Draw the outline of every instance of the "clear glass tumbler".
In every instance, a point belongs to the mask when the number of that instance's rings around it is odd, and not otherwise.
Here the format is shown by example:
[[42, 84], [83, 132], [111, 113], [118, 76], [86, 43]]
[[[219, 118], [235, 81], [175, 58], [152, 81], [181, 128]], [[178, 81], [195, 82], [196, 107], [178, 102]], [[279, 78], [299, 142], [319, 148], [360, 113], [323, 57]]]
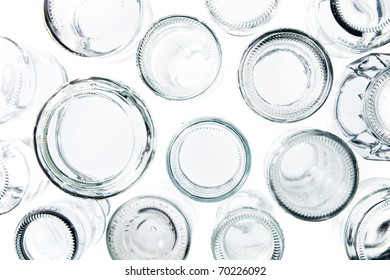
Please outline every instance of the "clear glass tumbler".
[[390, 160], [390, 104], [389, 100], [390, 92], [390, 54], [384, 54], [372, 53], [353, 62], [347, 66], [345, 76], [339, 86], [335, 114], [336, 120], [343, 133], [356, 151], [366, 159], [375, 160]]
[[96, 57], [121, 52], [130, 47], [132, 43], [137, 41], [138, 35], [142, 34], [145, 27], [151, 22], [151, 11], [148, 0], [102, 0], [98, 1], [94, 0], [44, 0], [44, 13], [46, 26], [53, 39], [66, 49], [75, 54], [86, 57]]
[[211, 246], [214, 258], [219, 259], [244, 260], [278, 260], [282, 258], [284, 247], [284, 238], [283, 233], [278, 223], [272, 216], [272, 208], [269, 202], [261, 193], [254, 191], [242, 191], [222, 203], [218, 209], [217, 216], [217, 224], [213, 232], [211, 240]]
[[191, 240], [191, 232], [189, 224], [182, 211], [169, 201], [164, 198], [155, 196], [141, 196], [133, 199], [123, 204], [113, 215], [109, 223], [107, 230], [107, 246], [112, 259], [119, 260], [182, 260], [186, 258], [189, 251]]
[[192, 98], [199, 95], [207, 90], [213, 83], [217, 77], [220, 70], [222, 58], [222, 53], [220, 45], [214, 33], [206, 25], [195, 18], [186, 16], [169, 16], [159, 20], [152, 25], [139, 44], [137, 55], [137, 64], [142, 78], [146, 84], [158, 95], [167, 99], [174, 100], [182, 100]]
[[249, 146], [245, 138], [236, 127], [222, 119], [214, 118], [201, 118], [193, 121], [184, 126], [180, 131], [173, 139], [168, 150], [167, 157], [167, 167], [170, 178], [178, 190], [194, 200], [205, 202], [212, 202], [221, 200], [226, 198], [238, 191], [246, 180], [250, 169], [251, 162], [251, 158]]
[[86, 250], [91, 246], [96, 244], [101, 238], [104, 233], [109, 206], [108, 201], [104, 200], [75, 199], [73, 200], [53, 202], [46, 206], [40, 207], [31, 211], [22, 218], [17, 227], [15, 235], [15, 244], [18, 257], [23, 260], [74, 260], [79, 259]]
[[334, 217], [346, 207], [353, 197], [358, 187], [358, 165], [352, 150], [338, 137], [328, 132], [315, 129], [301, 129], [289, 133], [278, 140], [270, 151], [265, 164], [265, 174], [271, 193], [282, 208], [292, 215], [300, 219], [308, 221], [321, 221]]
[[365, 180], [360, 183], [358, 192], [352, 202], [348, 207], [341, 215], [337, 228], [343, 240], [345, 252], [350, 259], [355, 260], [390, 260], [390, 254], [390, 180], [383, 178], [374, 178]]
[[248, 106], [256, 113], [269, 120], [277, 122], [294, 122], [307, 118], [316, 112], [326, 100], [330, 92], [333, 80], [333, 74], [331, 62], [325, 50], [315, 39], [300, 31], [291, 29], [281, 29], [268, 32], [264, 34], [251, 43], [244, 53], [239, 67], [238, 76], [239, 87], [242, 95]]
[[252, 34], [265, 24], [273, 15], [277, 7], [279, 0], [265, 0], [261, 1], [255, 0], [235, 0], [231, 1], [219, 0], [205, 0], [206, 6], [213, 20], [219, 24], [224, 30], [230, 34], [240, 36], [248, 35]]
[[390, 41], [390, 0], [314, 0], [311, 4], [308, 15], [308, 28], [311, 34], [320, 40], [320, 41], [333, 55], [340, 56], [345, 56], [349, 54], [366, 52], [374, 48], [382, 46]]
[[9, 212], [19, 205], [23, 201], [27, 200], [35, 196], [46, 187], [49, 181], [40, 168], [35, 156], [33, 149], [33, 144], [31, 140], [27, 139], [15, 140], [10, 141], [2, 140], [0, 142], [0, 215]]
[[[5, 37], [0, 37], [0, 124], [21, 115], [33, 106], [41, 106], [44, 99], [48, 98], [47, 93], [52, 91], [67, 81], [67, 76], [64, 69], [60, 64], [52, 55], [45, 51], [39, 51], [29, 48], [20, 47], [17, 43], [10, 39]], [[46, 79], [49, 74], [51, 79]]]
[[75, 80], [65, 85], [46, 103], [41, 112], [35, 128], [35, 146], [39, 162], [52, 182], [63, 190], [73, 195], [92, 198], [100, 198], [112, 196], [128, 188], [139, 179], [148, 166], [154, 155], [154, 128], [151, 117], [144, 103], [132, 89], [121, 83], [102, 78], [91, 78]]

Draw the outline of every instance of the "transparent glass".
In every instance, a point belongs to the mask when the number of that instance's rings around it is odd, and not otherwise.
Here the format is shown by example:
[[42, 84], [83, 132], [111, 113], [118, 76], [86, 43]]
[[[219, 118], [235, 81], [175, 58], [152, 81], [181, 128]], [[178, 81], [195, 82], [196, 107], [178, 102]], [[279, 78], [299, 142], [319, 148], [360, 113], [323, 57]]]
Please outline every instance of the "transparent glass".
[[86, 250], [91, 246], [96, 244], [101, 238], [104, 232], [109, 206], [108, 201], [102, 200], [102, 201], [83, 199], [74, 200], [60, 201], [54, 202], [49, 205], [40, 207], [31, 211], [23, 217], [17, 227], [15, 235], [15, 244], [18, 257], [23, 260], [72, 260], [79, 259]]
[[222, 53], [220, 45], [215, 35], [206, 25], [195, 18], [184, 16], [169, 16], [159, 20], [152, 25], [139, 44], [137, 55], [137, 64], [142, 78], [146, 84], [159, 96], [172, 100], [182, 100], [192, 98], [199, 95], [207, 90], [213, 83], [217, 77], [221, 67]]
[[272, 215], [272, 208], [269, 202], [261, 193], [254, 191], [242, 191], [222, 203], [218, 209], [217, 216], [217, 224], [212, 234], [211, 245], [213, 255], [215, 259], [245, 260], [278, 260], [282, 258], [284, 247], [284, 238], [283, 233], [279, 225]]
[[182, 211], [169, 201], [161, 197], [153, 196], [141, 196], [133, 199], [123, 204], [113, 215], [109, 223], [107, 231], [107, 242], [108, 250], [112, 258], [116, 260], [182, 260], [186, 258], [189, 251], [191, 240], [191, 231], [187, 220]]
[[358, 192], [349, 206], [340, 216], [337, 223], [335, 224], [341, 236], [346, 254], [352, 260], [390, 260], [390, 240], [389, 236], [390, 212], [390, 180], [383, 178], [373, 178], [365, 180], [360, 183]]
[[[46, 93], [55, 89], [68, 80], [64, 69], [55, 58], [45, 51], [39, 51], [32, 49], [21, 48], [17, 43], [10, 39], [5, 37], [0, 37], [0, 124], [21, 115], [36, 104], [41, 107], [43, 100], [48, 98]], [[50, 75], [50, 79], [47, 79], [47, 75]]]
[[358, 165], [352, 150], [339, 138], [331, 133], [315, 129], [301, 129], [290, 133], [278, 140], [270, 151], [265, 164], [265, 173], [268, 185], [272, 194], [281, 207], [293, 216], [306, 221], [321, 221], [334, 217], [346, 207], [355, 194], [358, 184]]
[[219, 0], [205, 0], [206, 6], [213, 20], [219, 24], [229, 34], [241, 36], [252, 34], [265, 24], [273, 15], [277, 7], [279, 0], [265, 0], [261, 1], [255, 0], [235, 0], [231, 1]]
[[390, 41], [390, 0], [314, 0], [312, 3], [308, 13], [308, 28], [311, 34], [320, 40], [332, 55], [343, 56], [354, 53], [360, 53], [365, 52], [383, 45]]
[[372, 53], [353, 62], [347, 66], [345, 75], [338, 89], [338, 93], [335, 113], [337, 122], [342, 131], [357, 152], [366, 159], [375, 160], [390, 160], [390, 124], [389, 120], [390, 114], [390, 104], [388, 95], [390, 91], [390, 55], [384, 54]]
[[230, 196], [239, 190], [246, 180], [250, 169], [251, 161], [250, 149], [246, 139], [237, 128], [224, 120], [215, 118], [202, 118], [193, 121], [184, 126], [180, 131], [173, 139], [168, 150], [167, 157], [167, 167], [170, 178], [179, 191], [195, 200], [205, 202], [212, 202], [222, 200]]
[[63, 86], [46, 104], [42, 110], [35, 129], [35, 146], [39, 162], [52, 182], [63, 190], [73, 195], [84, 197], [97, 198], [109, 197], [125, 190], [137, 181], [147, 168], [154, 155], [155, 139], [154, 128], [151, 117], [144, 103], [132, 89], [121, 83], [101, 78], [91, 78], [73, 81]]
[[75, 54], [86, 57], [96, 57], [121, 52], [131, 47], [132, 43], [135, 42], [138, 36], [151, 21], [151, 12], [148, 0], [102, 0], [98, 1], [92, 0], [44, 0], [44, 13], [46, 26], [53, 39], [66, 49]]
[[29, 139], [23, 139], [21, 140], [11, 140], [13, 141], [0, 140], [0, 215], [9, 212], [19, 205], [22, 201], [30, 199], [36, 196], [40, 192], [44, 190], [48, 184], [48, 180], [40, 168], [35, 156], [33, 149], [33, 142]]
[[326, 52], [318, 42], [301, 31], [290, 29], [281, 29], [266, 33], [251, 43], [244, 53], [239, 67], [238, 78], [241, 93], [248, 106], [255, 112], [266, 119], [277, 122], [295, 122], [306, 118], [312, 115], [321, 107], [328, 97], [333, 81], [333, 74], [331, 62]]

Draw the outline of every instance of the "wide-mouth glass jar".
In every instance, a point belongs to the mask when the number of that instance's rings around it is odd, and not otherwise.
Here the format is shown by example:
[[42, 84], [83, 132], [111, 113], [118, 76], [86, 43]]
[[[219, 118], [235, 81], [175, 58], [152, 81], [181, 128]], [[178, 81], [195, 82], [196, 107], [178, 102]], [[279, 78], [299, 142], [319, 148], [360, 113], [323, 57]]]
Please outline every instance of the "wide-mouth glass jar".
[[195, 97], [203, 93], [211, 86], [218, 76], [221, 67], [222, 55], [221, 47], [217, 38], [207, 25], [192, 17], [186, 16], [173, 15], [160, 19], [152, 25], [139, 44], [137, 55], [137, 64], [142, 78], [148, 87], [159, 96], [172, 100], [183, 100]]
[[389, 120], [390, 112], [389, 106], [390, 78], [390, 55], [386, 54], [373, 53], [357, 60], [347, 65], [345, 75], [339, 86], [335, 109], [335, 115], [337, 123], [346, 137], [356, 151], [366, 159], [375, 160], [390, 160], [390, 124]]
[[189, 224], [183, 212], [170, 201], [162, 197], [149, 195], [137, 197], [123, 204], [113, 215], [108, 225], [106, 238], [108, 250], [112, 259], [119, 260], [182, 260], [186, 258], [191, 244], [191, 232]]
[[121, 83], [106, 79], [93, 77], [93, 78], [75, 80], [63, 86], [46, 104], [42, 110], [36, 124], [35, 133], [35, 146], [39, 162], [46, 173], [53, 183], [63, 190], [73, 195], [84, 197], [99, 198], [112, 196], [128, 188], [138, 180], [148, 166], [154, 154], [154, 141], [155, 137], [154, 128], [151, 117], [144, 103], [131, 88]]
[[320, 40], [323, 44], [333, 55], [340, 56], [345, 56], [352, 53], [362, 53], [381, 46], [390, 41], [390, 0], [384, 0], [379, 1], [373, 0], [316, 0], [311, 3], [308, 15], [308, 28], [311, 34]]
[[44, 15], [47, 28], [50, 34], [56, 42], [69, 51], [75, 54], [86, 57], [96, 57], [121, 52], [130, 47], [133, 42], [151, 20], [151, 12], [148, 0], [102, 0], [98, 1], [92, 0], [44, 0]]
[[273, 148], [269, 152], [269, 156], [265, 163], [265, 174], [271, 193], [282, 208], [293, 216], [306, 221], [321, 221], [334, 217], [346, 207], [353, 197], [358, 187], [358, 166], [357, 161], [351, 149], [338, 137], [326, 131], [307, 128], [290, 132], [276, 141]]
[[389, 235], [390, 213], [390, 180], [383, 178], [373, 178], [362, 181], [359, 186], [359, 189], [355, 197], [347, 209], [343, 212], [337, 228], [342, 239], [345, 251], [349, 259], [356, 260], [386, 260], [390, 259], [390, 239]]
[[217, 224], [213, 232], [211, 240], [211, 248], [215, 259], [246, 260], [278, 260], [282, 258], [284, 247], [284, 238], [283, 233], [278, 223], [272, 216], [272, 208], [269, 202], [261, 193], [254, 191], [240, 191], [234, 196], [225, 201], [219, 206], [217, 216]]
[[232, 195], [240, 189], [246, 180], [251, 166], [251, 157], [248, 142], [239, 130], [227, 121], [217, 118], [201, 118], [192, 121], [184, 126], [180, 131], [173, 139], [168, 149], [167, 158], [167, 167], [169, 175], [176, 188], [187, 196], [195, 200], [205, 202], [213, 202], [222, 200]]
[[17, 227], [15, 235], [15, 244], [18, 257], [23, 260], [75, 260], [80, 258], [89, 247], [96, 244], [102, 238], [106, 224], [106, 219], [109, 209], [109, 203], [105, 200], [99, 200], [78, 199], [76, 200], [66, 200], [53, 202], [48, 205], [40, 207], [31, 211], [22, 218]]
[[216, 22], [227, 32], [230, 34], [240, 36], [249, 35], [255, 32], [267, 22], [273, 15], [277, 7], [279, 0], [266, 0], [262, 1], [254, 0], [235, 0], [231, 1], [217, 0], [205, 0], [206, 6], [212, 18]]
[[251, 43], [244, 53], [241, 60], [238, 73], [239, 88], [246, 103], [255, 113], [269, 120], [277, 122], [294, 122], [307, 118], [316, 112], [326, 100], [330, 92], [333, 80], [333, 72], [331, 62], [325, 50], [315, 39], [300, 31], [292, 29], [280, 29], [265, 33]]

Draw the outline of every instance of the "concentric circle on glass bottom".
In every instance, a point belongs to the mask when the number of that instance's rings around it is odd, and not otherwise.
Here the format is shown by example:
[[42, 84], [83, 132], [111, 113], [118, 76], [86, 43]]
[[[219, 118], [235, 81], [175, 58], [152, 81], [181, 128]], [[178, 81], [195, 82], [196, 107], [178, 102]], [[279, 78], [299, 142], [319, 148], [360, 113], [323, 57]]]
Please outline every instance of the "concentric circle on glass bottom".
[[186, 258], [189, 251], [191, 240], [191, 234], [189, 225], [186, 218], [180, 210], [170, 202], [164, 198], [153, 196], [143, 196], [132, 199], [121, 206], [113, 215], [109, 223], [107, 231], [107, 246], [112, 259], [127, 260], [181, 260]]
[[328, 219], [336, 215], [346, 207], [353, 197], [357, 189], [358, 183], [358, 168], [356, 159], [350, 148], [339, 138], [331, 133], [314, 129], [304, 129], [293, 132], [277, 143], [271, 151], [265, 170], [268, 184], [272, 194], [281, 207], [289, 213], [298, 218], [309, 221], [320, 221]]
[[146, 84], [158, 95], [167, 99], [174, 100], [182, 100], [192, 98], [201, 94], [211, 86], [217, 77], [221, 66], [222, 54], [220, 45], [214, 34], [206, 25], [194, 18], [185, 16], [170, 16], [161, 19], [153, 24], [140, 43], [138, 48], [137, 57], [137, 63], [141, 76]]
[[229, 1], [221, 0], [206, 0], [206, 6], [212, 18], [223, 28], [229, 33], [233, 35], [248, 35], [253, 33], [257, 28], [261, 26], [271, 18], [275, 11], [279, 0], [264, 0], [266, 1], [250, 0]]
[[277, 122], [295, 122], [306, 118], [312, 115], [321, 107], [328, 97], [331, 88], [333, 77], [331, 62], [326, 52], [319, 43], [311, 37], [300, 31], [291, 29], [281, 29], [269, 32], [256, 39], [247, 49], [242, 57], [238, 73], [239, 85], [243, 98], [251, 109], [264, 118]]
[[123, 49], [129, 46], [139, 31], [145, 7], [145, 0], [104, 0], [100, 1], [88, 0], [44, 0], [44, 13], [46, 25], [49, 32], [56, 41], [66, 49], [75, 54], [87, 57], [93, 57], [106, 55]]
[[120, 83], [101, 78], [88, 78], [90, 79], [75, 80], [63, 86], [46, 104], [42, 110], [38, 119], [35, 130], [35, 146], [39, 162], [52, 182], [64, 191], [76, 196], [95, 198], [109, 197], [125, 190], [138, 180], [148, 166], [154, 154], [154, 127], [147, 108], [132, 89]]
[[248, 144], [243, 135], [232, 125], [221, 119], [213, 118], [202, 118], [193, 121], [188, 124], [174, 137], [168, 150], [167, 159], [167, 168], [170, 177], [175, 186], [184, 194], [195, 200], [206, 202], [218, 201], [226, 198], [238, 191], [245, 181], [248, 175], [250, 167], [250, 152]]

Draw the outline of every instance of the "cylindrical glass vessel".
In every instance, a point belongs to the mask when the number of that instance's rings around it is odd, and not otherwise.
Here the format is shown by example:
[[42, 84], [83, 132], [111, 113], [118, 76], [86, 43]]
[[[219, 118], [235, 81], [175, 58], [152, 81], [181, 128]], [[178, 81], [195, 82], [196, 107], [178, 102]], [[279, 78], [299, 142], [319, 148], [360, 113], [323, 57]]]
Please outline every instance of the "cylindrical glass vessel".
[[[0, 124], [21, 115], [34, 105], [40, 106], [39, 101], [43, 103], [42, 99], [48, 99], [46, 92], [53, 90], [60, 86], [67, 81], [67, 77], [65, 71], [58, 61], [48, 53], [34, 50], [29, 48], [20, 47], [17, 43], [10, 39], [5, 37], [0, 37]], [[47, 75], [50, 75], [50, 82], [47, 78]]]
[[302, 129], [290, 133], [275, 143], [265, 164], [265, 173], [270, 190], [275, 199], [284, 210], [296, 217], [308, 221], [320, 221], [328, 219], [336, 215], [346, 207], [353, 197], [357, 189], [358, 183], [358, 167], [356, 159], [351, 149], [339, 138], [331, 133], [315, 129]]
[[219, 24], [224, 30], [230, 34], [240, 36], [248, 35], [252, 34], [260, 28], [272, 17], [277, 7], [279, 0], [266, 0], [262, 1], [254, 0], [235, 0], [231, 1], [219, 0], [205, 0], [206, 6], [213, 20]]
[[148, 0], [102, 0], [98, 1], [92, 0], [44, 0], [44, 10], [45, 22], [48, 30], [53, 39], [66, 49], [75, 54], [86, 57], [96, 57], [121, 52], [129, 48], [136, 39], [139, 34], [143, 33], [143, 29], [151, 22], [151, 11]]
[[340, 232], [344, 245], [345, 250], [348, 257], [353, 260], [386, 260], [390, 259], [390, 230], [389, 226], [390, 222], [390, 179], [376, 178], [362, 181], [359, 186], [359, 190], [352, 202], [342, 214]]
[[321, 107], [328, 97], [333, 81], [333, 74], [331, 62], [325, 50], [315, 39], [300, 31], [291, 29], [281, 29], [265, 33], [250, 44], [242, 57], [238, 73], [238, 80], [241, 93], [248, 106], [256, 113], [269, 120], [277, 122], [295, 122], [306, 118], [312, 115]]
[[79, 259], [86, 250], [92, 245], [96, 244], [103, 235], [106, 223], [106, 219], [109, 209], [108, 201], [104, 200], [100, 201], [84, 199], [79, 199], [72, 201], [64, 201], [54, 202], [49, 205], [41, 207], [31, 211], [22, 218], [16, 230], [15, 239], [16, 252], [19, 258], [23, 260], [74, 260]]
[[195, 200], [205, 202], [212, 202], [221, 200], [230, 196], [239, 190], [247, 178], [250, 169], [251, 161], [250, 149], [247, 141], [240, 131], [231, 124], [221, 119], [213, 118], [202, 118], [193, 121], [184, 126], [180, 131], [173, 139], [167, 153], [167, 167], [170, 178], [178, 190]]
[[63, 86], [46, 104], [42, 110], [36, 125], [35, 134], [35, 146], [38, 159], [44, 170], [53, 183], [63, 190], [73, 195], [84, 197], [97, 198], [109, 197], [125, 190], [138, 180], [148, 166], [154, 154], [154, 127], [149, 113], [145, 105], [133, 90], [121, 83], [101, 78], [90, 78], [73, 81]]
[[347, 71], [344, 78], [339, 87], [335, 110], [336, 120], [343, 133], [356, 151], [366, 159], [377, 160], [390, 160], [390, 124], [389, 120], [390, 114], [389, 103], [390, 89], [390, 55], [384, 54], [372, 53], [353, 62], [346, 67]]
[[109, 223], [107, 230], [107, 246], [112, 259], [119, 260], [181, 260], [186, 258], [189, 251], [191, 240], [191, 230], [188, 222], [182, 211], [169, 201], [161, 197], [153, 196], [142, 196], [133, 199], [122, 205], [113, 215]]
[[32, 141], [28, 139], [8, 141], [2, 140], [0, 142], [0, 215], [8, 212], [12, 210], [21, 203], [21, 201], [30, 199], [45, 188], [48, 183], [48, 179], [41, 170], [34, 154]]
[[221, 204], [218, 210], [217, 217], [218, 222], [213, 232], [211, 240], [211, 248], [215, 259], [248, 260], [277, 260], [282, 258], [284, 247], [284, 238], [283, 233], [278, 223], [272, 216], [272, 208], [268, 201], [262, 194], [255, 191], [241, 191]]
[[352, 53], [361, 53], [383, 45], [390, 41], [390, 0], [384, 0], [378, 1], [376, 0], [313, 0], [308, 15], [308, 28], [311, 34], [320, 40], [320, 41], [333, 55], [340, 56], [345, 56]]
[[137, 55], [137, 64], [142, 78], [146, 84], [150, 88], [159, 96], [172, 100], [182, 100], [192, 98], [199, 95], [207, 90], [213, 83], [217, 77], [220, 70], [222, 58], [222, 53], [220, 45], [215, 35], [206, 25], [195, 18], [184, 16], [169, 16], [159, 20], [152, 25], [139, 44]]

